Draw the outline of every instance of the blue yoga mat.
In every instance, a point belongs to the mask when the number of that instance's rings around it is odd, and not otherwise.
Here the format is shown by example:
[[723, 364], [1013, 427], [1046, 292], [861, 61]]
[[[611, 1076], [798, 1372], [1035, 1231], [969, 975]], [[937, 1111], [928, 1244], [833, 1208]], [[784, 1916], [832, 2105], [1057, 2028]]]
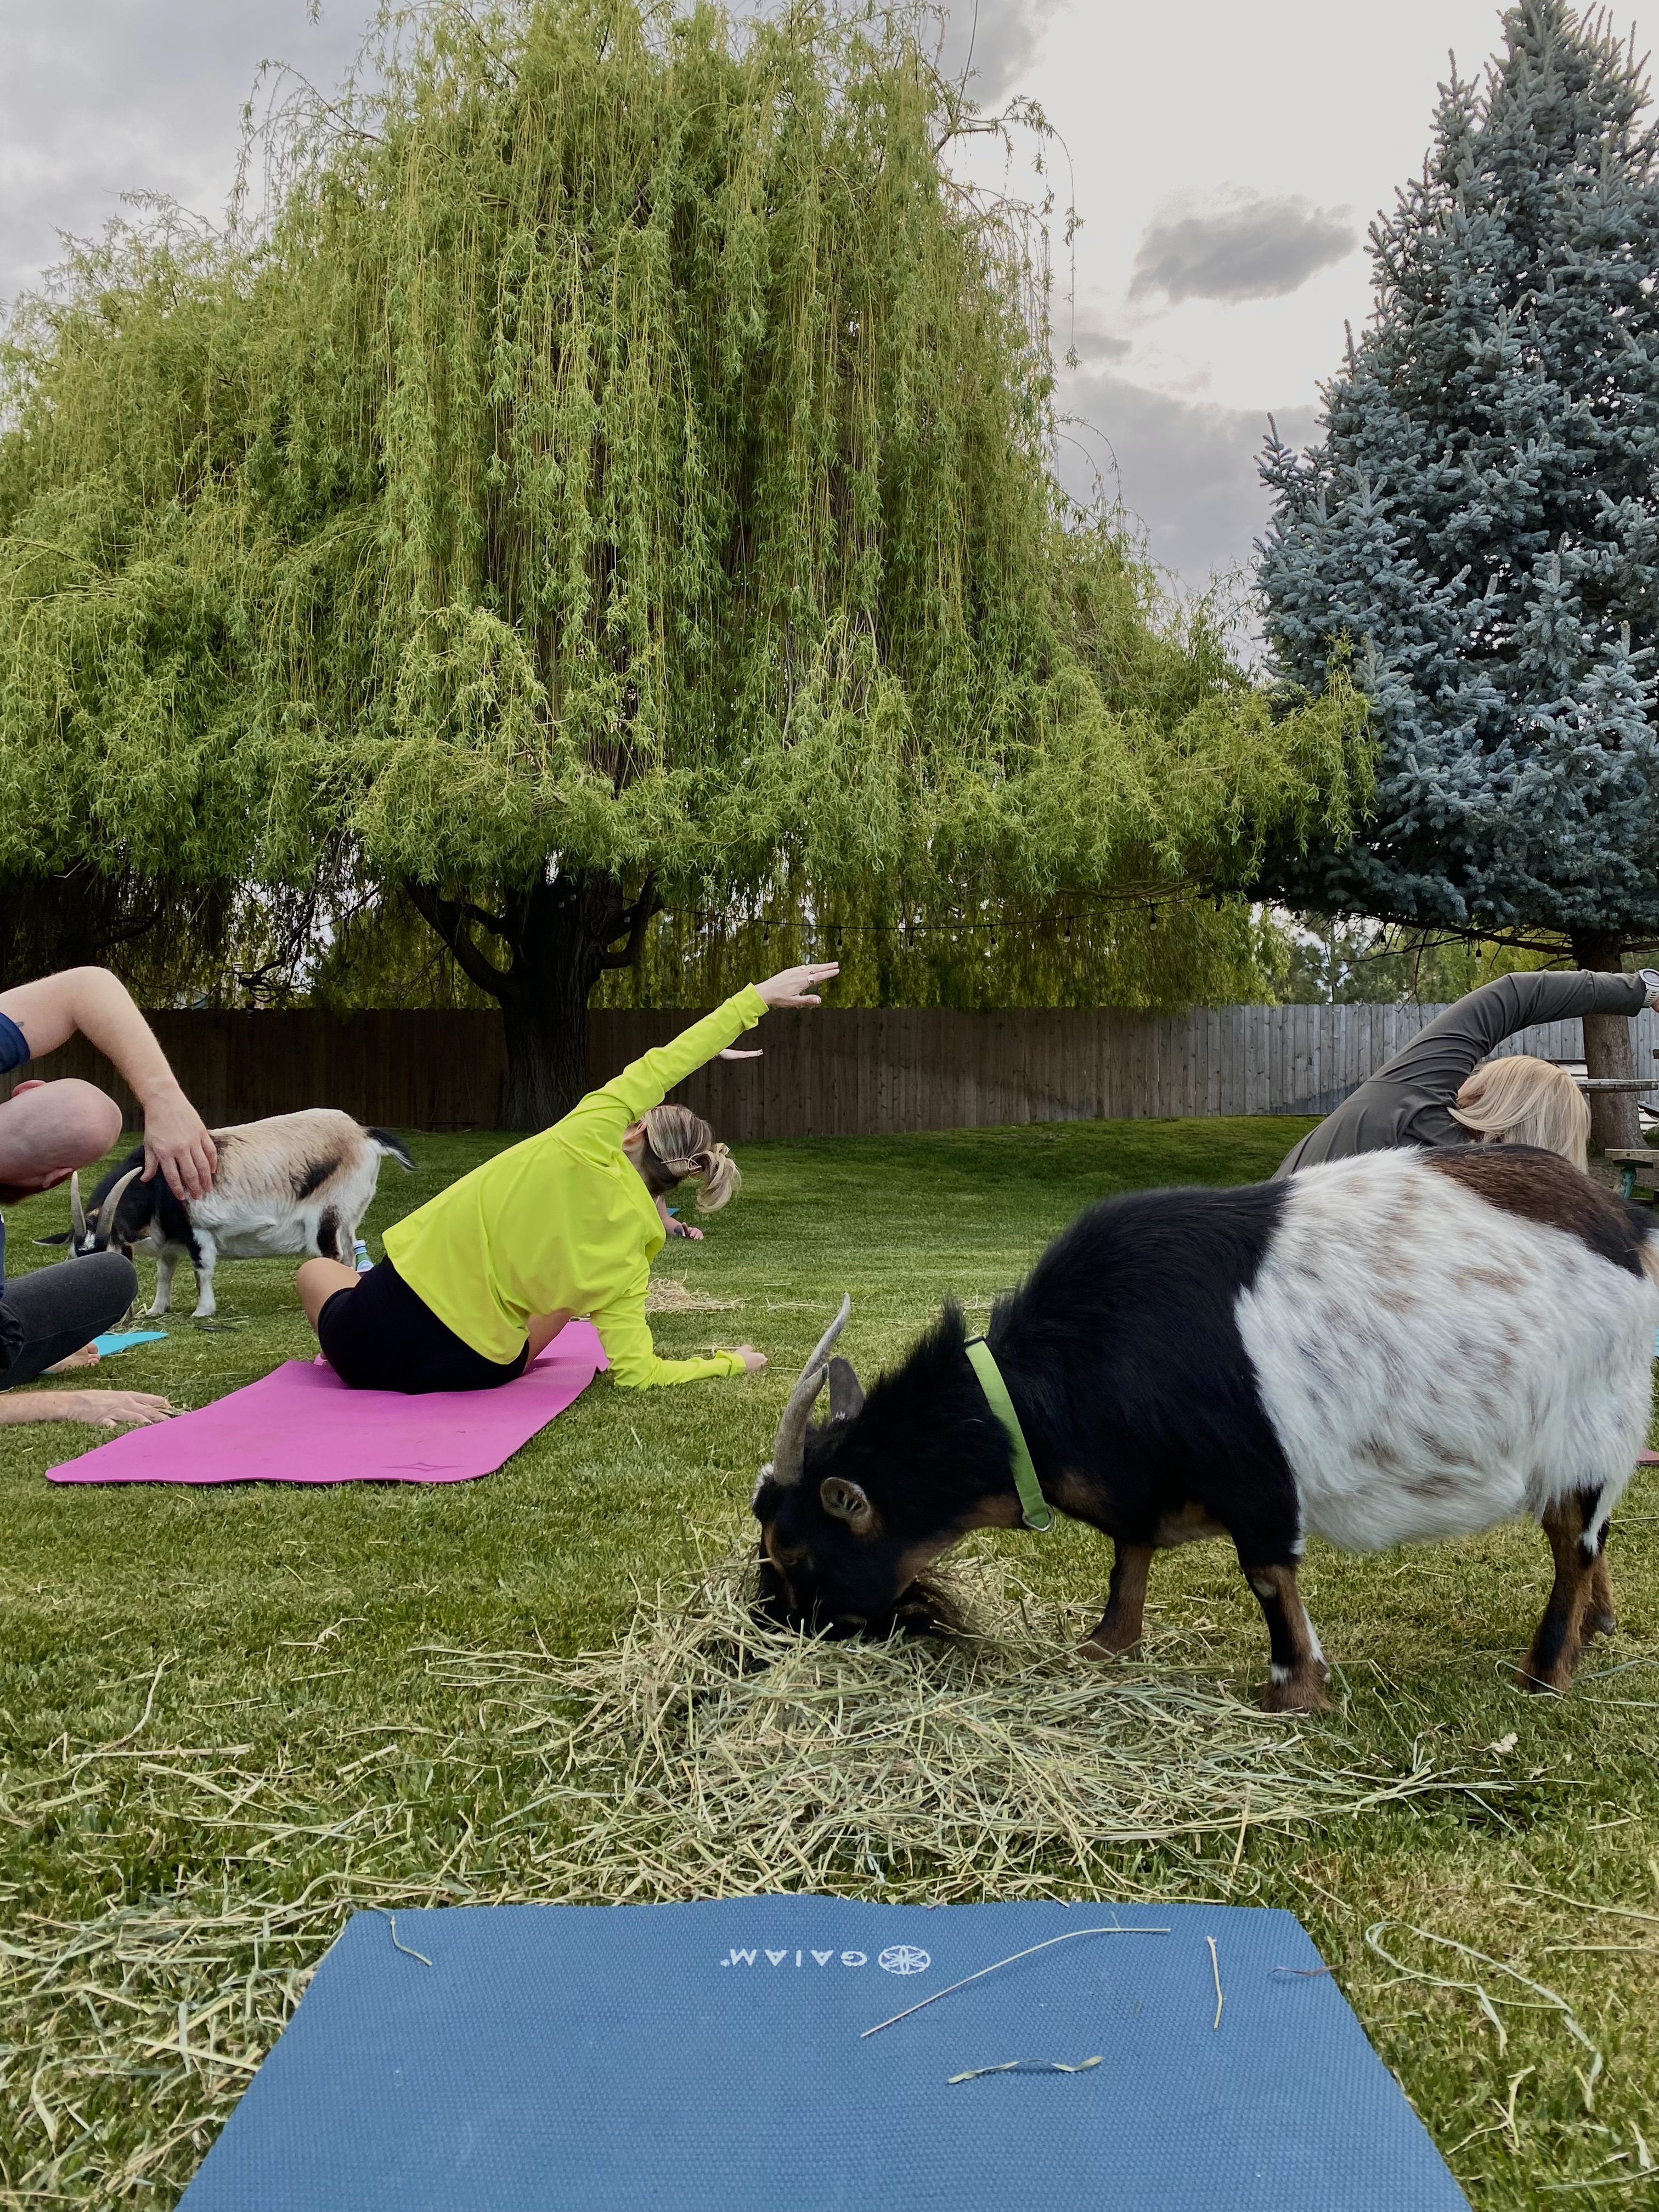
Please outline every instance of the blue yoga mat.
[[[659, 1906], [437, 1909], [353, 1917], [183, 2198], [184, 2212], [1467, 2212], [1466, 2200], [1328, 1974], [1299, 1923], [1285, 1911], [1206, 1906], [1009, 1904], [933, 1908], [785, 1896]], [[994, 1961], [1060, 1935], [1068, 1937], [869, 2036], [860, 2032]], [[1015, 2060], [1077, 2064], [1098, 2054], [1088, 2070], [952, 2075]], [[1171, 1933], [1073, 1935], [1113, 1923]], [[1210, 1937], [1225, 2000], [1218, 2029]]]
[[101, 1358], [110, 1357], [148, 1341], [165, 1340], [166, 1331], [137, 1331], [106, 1333], [94, 1339], [93, 1342]]

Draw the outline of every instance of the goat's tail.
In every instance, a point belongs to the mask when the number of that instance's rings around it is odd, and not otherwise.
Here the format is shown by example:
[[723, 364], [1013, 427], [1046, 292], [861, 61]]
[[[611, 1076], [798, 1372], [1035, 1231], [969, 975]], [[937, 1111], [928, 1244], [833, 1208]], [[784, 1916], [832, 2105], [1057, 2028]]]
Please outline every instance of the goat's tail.
[[380, 1153], [393, 1158], [406, 1172], [416, 1172], [416, 1164], [400, 1142], [391, 1133], [377, 1127], [368, 1127], [364, 1129], [365, 1137], [377, 1147]]

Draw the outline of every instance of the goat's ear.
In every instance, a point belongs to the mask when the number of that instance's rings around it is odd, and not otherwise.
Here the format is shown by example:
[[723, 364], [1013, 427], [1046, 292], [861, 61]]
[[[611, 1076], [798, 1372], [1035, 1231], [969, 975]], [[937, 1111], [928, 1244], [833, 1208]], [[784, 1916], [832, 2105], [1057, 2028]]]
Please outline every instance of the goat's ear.
[[870, 1532], [875, 1522], [874, 1510], [865, 1491], [857, 1483], [831, 1475], [823, 1479], [819, 1486], [819, 1498], [827, 1513], [847, 1522], [855, 1534], [862, 1535]]
[[856, 1418], [864, 1409], [865, 1395], [851, 1363], [838, 1355], [831, 1359], [829, 1368], [829, 1388], [831, 1420], [837, 1422], [848, 1421]]

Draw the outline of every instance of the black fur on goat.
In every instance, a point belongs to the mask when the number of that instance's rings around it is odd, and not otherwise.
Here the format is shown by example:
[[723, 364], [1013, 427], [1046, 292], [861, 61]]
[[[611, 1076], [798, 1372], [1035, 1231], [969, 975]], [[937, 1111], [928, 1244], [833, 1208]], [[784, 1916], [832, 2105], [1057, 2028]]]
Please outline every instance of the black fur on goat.
[[[199, 1264], [199, 1253], [186, 1207], [173, 1193], [161, 1174], [143, 1179], [144, 1148], [141, 1144], [100, 1179], [87, 1209], [88, 1229], [76, 1243], [77, 1252], [88, 1253], [114, 1246], [131, 1256], [133, 1245], [144, 1237], [155, 1224], [161, 1241], [188, 1251], [193, 1264]], [[106, 1224], [102, 1218], [106, 1200], [117, 1185], [135, 1169], [142, 1171], [123, 1193], [112, 1224]]]

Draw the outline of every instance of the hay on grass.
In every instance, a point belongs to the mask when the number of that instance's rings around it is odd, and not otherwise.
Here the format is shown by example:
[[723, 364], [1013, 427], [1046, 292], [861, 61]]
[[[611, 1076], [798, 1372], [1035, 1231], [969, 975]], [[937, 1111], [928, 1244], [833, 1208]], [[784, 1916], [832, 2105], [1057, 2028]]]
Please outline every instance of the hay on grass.
[[[446, 1904], [666, 1899], [795, 1888], [909, 1899], [1252, 1893], [1247, 1832], [1348, 1820], [1394, 1801], [1476, 1786], [1419, 1753], [1407, 1772], [1360, 1759], [1335, 1723], [1273, 1719], [1200, 1675], [1202, 1641], [1170, 1632], [1143, 1662], [1089, 1663], [1073, 1649], [1085, 1622], [1010, 1589], [988, 1560], [957, 1571], [951, 1594], [971, 1629], [946, 1640], [820, 1643], [756, 1621], [748, 1565], [735, 1559], [647, 1595], [617, 1645], [579, 1656], [437, 1648], [425, 1652], [431, 1727], [405, 1709], [368, 1730], [325, 1708], [286, 1717], [282, 1754], [262, 1763], [248, 1742], [162, 1741], [155, 1671], [139, 1725], [112, 1742], [74, 1748], [27, 1777], [0, 1778], [0, 1819], [46, 1838], [89, 1905], [82, 1917], [40, 1915], [9, 1899], [0, 1947], [0, 2112], [6, 2148], [0, 2202], [149, 2203], [191, 2172], [350, 1911]], [[178, 1867], [166, 1895], [133, 1894], [133, 1869]]]
[[547, 1792], [507, 1815], [503, 1827], [528, 1830], [557, 1808], [562, 1825], [540, 1863], [565, 1895], [613, 1901], [726, 1895], [787, 1888], [939, 1900], [1168, 1891], [1173, 1880], [1230, 1893], [1252, 1878], [1243, 1855], [1245, 1832], [1345, 1818], [1426, 1791], [1468, 1787], [1420, 1754], [1410, 1772], [1386, 1771], [1360, 1759], [1335, 1726], [1269, 1717], [1224, 1688], [1139, 1662], [1102, 1665], [1077, 1653], [1080, 1620], [1037, 1607], [989, 1562], [957, 1569], [949, 1592], [970, 1631], [945, 1638], [824, 1642], [757, 1620], [748, 1562], [730, 1560], [687, 1593], [647, 1602], [617, 1644], [568, 1660], [538, 1653], [437, 1653], [447, 1684], [477, 1698], [519, 1744], [538, 1743], [549, 1777]]
[[735, 1298], [715, 1297], [691, 1290], [683, 1279], [653, 1274], [648, 1285], [645, 1310], [647, 1314], [725, 1311], [733, 1310], [742, 1302]]

